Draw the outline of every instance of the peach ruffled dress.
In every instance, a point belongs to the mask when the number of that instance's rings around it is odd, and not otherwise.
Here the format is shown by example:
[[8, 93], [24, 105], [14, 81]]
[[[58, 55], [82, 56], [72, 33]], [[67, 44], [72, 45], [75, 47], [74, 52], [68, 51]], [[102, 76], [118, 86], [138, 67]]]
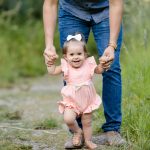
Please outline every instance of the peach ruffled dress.
[[61, 59], [61, 64], [62, 70], [64, 74], [64, 80], [66, 81], [67, 85], [62, 88], [61, 92], [63, 99], [62, 101], [58, 102], [59, 106], [59, 109], [60, 113], [63, 113], [66, 107], [74, 110], [78, 115], [85, 113], [89, 113], [98, 108], [99, 108], [100, 104], [101, 104], [101, 100], [100, 96], [96, 93], [96, 91], [92, 82], [92, 78], [94, 74], [94, 70], [97, 65], [93, 56], [92, 57], [88, 57], [80, 68], [75, 68], [71, 67], [69, 63], [64, 59]]

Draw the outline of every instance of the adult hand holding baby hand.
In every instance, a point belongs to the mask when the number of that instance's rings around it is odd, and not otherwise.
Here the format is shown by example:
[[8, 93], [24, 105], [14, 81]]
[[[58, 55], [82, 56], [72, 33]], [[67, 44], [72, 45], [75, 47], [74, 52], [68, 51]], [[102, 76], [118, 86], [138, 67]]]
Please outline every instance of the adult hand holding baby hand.
[[103, 68], [104, 69], [107, 71], [110, 67], [113, 61], [115, 56], [114, 51], [115, 51], [113, 47], [109, 46], [105, 49], [105, 50], [103, 54], [99, 59], [99, 61]]
[[48, 47], [45, 49], [43, 54], [45, 59], [45, 64], [49, 67], [53, 65], [55, 61], [58, 57], [58, 55], [57, 55], [55, 47], [53, 45], [49, 47]]

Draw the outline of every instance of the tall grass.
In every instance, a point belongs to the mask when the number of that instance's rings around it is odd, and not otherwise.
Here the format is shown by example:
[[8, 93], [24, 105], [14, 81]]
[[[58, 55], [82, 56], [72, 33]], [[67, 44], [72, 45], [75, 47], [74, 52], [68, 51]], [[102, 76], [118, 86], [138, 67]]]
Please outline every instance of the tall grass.
[[[123, 121], [122, 130], [127, 139], [132, 143], [133, 147], [132, 149], [139, 150], [149, 150], [150, 148], [150, 91], [150, 60], [149, 62], [150, 54], [150, 46], [149, 42], [150, 38], [150, 31], [149, 26], [150, 22], [148, 18], [150, 12], [148, 8], [150, 2], [142, 3], [144, 1], [129, 1], [133, 4], [128, 8], [128, 5], [126, 5], [126, 15], [124, 19], [125, 27], [125, 31], [124, 40], [121, 59], [122, 61], [122, 65], [123, 87]], [[130, 14], [130, 16], [127, 15]]]
[[123, 75], [123, 125], [122, 129], [128, 140], [132, 142], [133, 145], [134, 143], [134, 149], [139, 149], [148, 150], [150, 147], [150, 110], [150, 79], [150, 65], [149, 61], [150, 53], [147, 53], [147, 51], [136, 48], [136, 51], [132, 51], [124, 55], [126, 63], [123, 63], [122, 67], [123, 71], [122, 73]]

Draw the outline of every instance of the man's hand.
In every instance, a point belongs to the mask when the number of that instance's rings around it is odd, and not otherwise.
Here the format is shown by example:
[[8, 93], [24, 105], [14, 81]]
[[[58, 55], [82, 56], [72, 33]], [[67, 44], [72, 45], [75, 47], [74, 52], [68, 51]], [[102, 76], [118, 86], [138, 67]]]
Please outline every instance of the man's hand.
[[45, 59], [45, 64], [49, 67], [54, 64], [55, 60], [59, 57], [58, 56], [57, 54], [54, 46], [52, 46], [50, 47], [45, 49], [43, 54]]
[[110, 67], [114, 59], [115, 55], [114, 56], [114, 51], [115, 51], [113, 47], [109, 46], [105, 49], [105, 50], [103, 54], [99, 59], [100, 65], [101, 63], [104, 70], [105, 68], [106, 72]]

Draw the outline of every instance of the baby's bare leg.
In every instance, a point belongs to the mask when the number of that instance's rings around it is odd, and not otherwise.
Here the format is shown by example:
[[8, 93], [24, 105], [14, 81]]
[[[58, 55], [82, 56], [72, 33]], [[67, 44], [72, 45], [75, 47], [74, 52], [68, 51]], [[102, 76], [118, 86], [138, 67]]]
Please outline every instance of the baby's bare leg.
[[71, 109], [69, 109], [67, 108], [64, 112], [64, 120], [67, 125], [68, 126], [70, 130], [72, 130], [74, 134], [73, 137], [73, 141], [72, 141], [75, 146], [81, 145], [82, 135], [82, 131], [80, 127], [79, 127], [77, 122], [76, 121], [77, 114]]
[[77, 114], [71, 109], [67, 108], [66, 110], [65, 108], [64, 115], [64, 120], [67, 125], [69, 128], [70, 129], [74, 132], [76, 132], [80, 129], [76, 121]]
[[92, 113], [87, 113], [89, 114], [83, 114], [82, 116], [82, 120], [83, 130], [85, 142], [86, 146], [91, 149], [94, 149], [98, 146], [95, 144], [91, 141], [92, 137], [92, 124], [91, 126], [92, 118]]

